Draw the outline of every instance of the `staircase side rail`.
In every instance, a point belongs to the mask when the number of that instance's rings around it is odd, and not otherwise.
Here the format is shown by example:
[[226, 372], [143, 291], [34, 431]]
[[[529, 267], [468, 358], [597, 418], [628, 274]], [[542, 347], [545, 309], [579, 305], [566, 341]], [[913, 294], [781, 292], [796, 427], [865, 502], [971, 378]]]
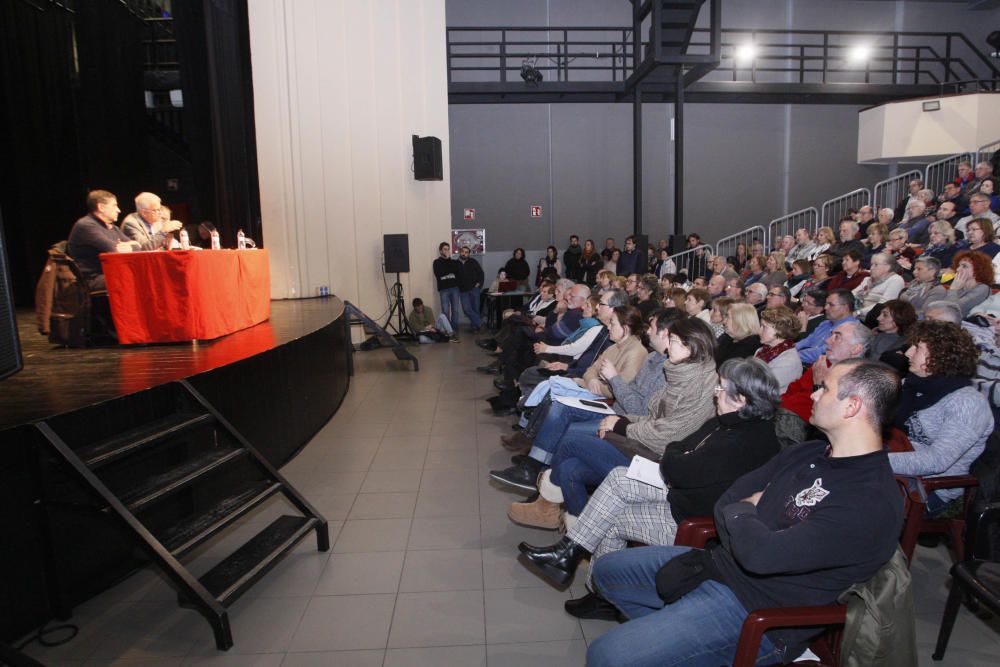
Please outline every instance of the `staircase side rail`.
[[819, 211], [814, 207], [807, 207], [772, 220], [768, 223], [766, 244], [767, 248], [773, 247], [774, 241], [779, 237], [795, 233], [797, 229], [804, 228], [808, 230], [811, 236], [815, 235], [820, 225]]
[[873, 192], [872, 205], [877, 216], [878, 209], [885, 208], [895, 208], [898, 204], [909, 192], [909, 182], [915, 179], [923, 180], [924, 174], [918, 168], [905, 173], [880, 181], [874, 185]]
[[941, 193], [945, 184], [955, 179], [958, 174], [958, 167], [961, 162], [968, 162], [974, 165], [976, 154], [969, 152], [964, 152], [949, 156], [928, 164], [925, 169], [924, 176], [925, 187], [931, 190], [937, 195]]
[[[977, 153], [976, 162], [989, 162], [994, 154], [1000, 149], [1000, 139], [998, 139], [979, 147]], [[1000, 173], [995, 170], [994, 171], [993, 177], [1000, 177]]]
[[724, 237], [717, 241], [715, 246], [716, 254], [726, 257], [735, 256], [737, 247], [741, 243], [745, 244], [747, 248], [747, 256], [750, 257], [750, 250], [752, 242], [756, 240], [761, 242], [766, 247], [770, 247], [767, 231], [763, 226], [757, 225]]
[[846, 215], [849, 210], [856, 209], [871, 203], [871, 191], [867, 188], [859, 188], [824, 202], [821, 209], [821, 225], [836, 228], [840, 219]]

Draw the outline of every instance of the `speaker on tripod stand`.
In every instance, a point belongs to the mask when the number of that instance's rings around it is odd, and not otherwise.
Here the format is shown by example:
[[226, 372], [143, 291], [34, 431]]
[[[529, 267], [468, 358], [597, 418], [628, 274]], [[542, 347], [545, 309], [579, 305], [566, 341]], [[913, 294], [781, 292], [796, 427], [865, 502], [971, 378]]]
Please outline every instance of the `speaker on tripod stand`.
[[416, 339], [416, 333], [411, 329], [405, 313], [405, 300], [403, 294], [403, 287], [400, 281], [400, 274], [410, 272], [409, 261], [408, 234], [383, 234], [383, 243], [384, 270], [386, 274], [395, 273], [396, 279], [390, 290], [390, 308], [386, 322], [383, 328], [392, 333], [398, 339]]

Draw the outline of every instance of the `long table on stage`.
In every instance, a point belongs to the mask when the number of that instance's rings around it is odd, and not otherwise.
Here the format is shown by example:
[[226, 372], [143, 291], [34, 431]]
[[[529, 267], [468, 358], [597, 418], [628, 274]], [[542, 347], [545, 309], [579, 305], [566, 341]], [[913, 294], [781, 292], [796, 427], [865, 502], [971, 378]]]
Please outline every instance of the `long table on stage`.
[[[0, 541], [0, 563], [4, 568], [5, 586], [0, 586], [0, 641], [14, 639], [54, 617], [63, 605], [70, 608], [97, 594], [143, 564], [107, 513], [94, 508], [47, 502], [47, 490], [74, 488], [80, 483], [60, 466], [34, 425], [40, 420], [59, 421], [81, 438], [110, 428], [162, 403], [171, 383], [184, 378], [200, 393], [276, 468], [289, 461], [336, 412], [349, 389], [352, 352], [349, 325], [342, 301], [333, 298], [274, 301], [270, 320], [215, 340], [166, 345], [72, 349], [56, 347], [36, 330], [33, 310], [16, 313], [25, 362], [24, 370], [0, 383], [0, 524], [5, 527], [6, 540]], [[181, 493], [177, 502], [196, 502]], [[173, 499], [163, 505], [168, 512]]]
[[112, 314], [121, 344], [184, 342], [194, 340], [211, 340], [259, 324], [270, 317], [270, 283], [267, 249], [247, 250], [157, 251], [125, 253], [107, 253], [100, 255], [106, 281]]

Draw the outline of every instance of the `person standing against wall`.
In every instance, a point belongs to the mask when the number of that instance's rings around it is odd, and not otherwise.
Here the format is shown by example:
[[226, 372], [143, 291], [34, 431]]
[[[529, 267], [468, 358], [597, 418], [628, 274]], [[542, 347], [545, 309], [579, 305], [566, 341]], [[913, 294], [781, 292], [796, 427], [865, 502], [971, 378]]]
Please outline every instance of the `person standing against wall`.
[[484, 279], [484, 272], [478, 261], [471, 257], [470, 247], [462, 246], [459, 251], [458, 285], [462, 310], [470, 322], [472, 333], [478, 333], [481, 327], [480, 306], [480, 294]]
[[437, 281], [437, 287], [441, 302], [441, 311], [448, 319], [456, 333], [458, 328], [460, 302], [460, 294], [458, 276], [462, 267], [458, 260], [452, 259], [450, 243], [442, 242], [439, 246], [439, 257], [433, 261], [433, 271]]

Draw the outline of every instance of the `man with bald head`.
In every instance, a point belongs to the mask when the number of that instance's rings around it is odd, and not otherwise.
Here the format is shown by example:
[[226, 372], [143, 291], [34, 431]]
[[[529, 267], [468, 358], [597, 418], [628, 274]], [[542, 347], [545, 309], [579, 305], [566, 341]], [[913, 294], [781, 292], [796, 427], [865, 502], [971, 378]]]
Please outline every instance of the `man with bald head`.
[[155, 250], [165, 247], [167, 240], [166, 234], [180, 229], [183, 225], [178, 221], [161, 221], [160, 217], [161, 205], [161, 199], [157, 195], [147, 192], [142, 192], [135, 197], [135, 203], [136, 211], [128, 215], [121, 223], [121, 231], [131, 240], [139, 244], [141, 250]]

